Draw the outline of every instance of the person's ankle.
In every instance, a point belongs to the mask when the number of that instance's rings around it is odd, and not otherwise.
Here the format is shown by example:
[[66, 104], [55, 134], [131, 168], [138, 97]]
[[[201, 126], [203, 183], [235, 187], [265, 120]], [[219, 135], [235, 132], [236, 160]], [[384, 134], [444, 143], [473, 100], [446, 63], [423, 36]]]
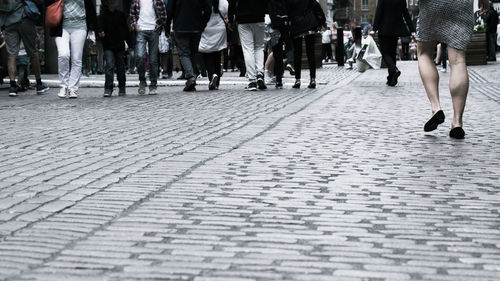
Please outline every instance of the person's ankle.
[[15, 80], [10, 80], [10, 87], [17, 87], [17, 85]]
[[41, 79], [36, 79], [36, 84], [38, 85], [42, 85], [43, 84]]

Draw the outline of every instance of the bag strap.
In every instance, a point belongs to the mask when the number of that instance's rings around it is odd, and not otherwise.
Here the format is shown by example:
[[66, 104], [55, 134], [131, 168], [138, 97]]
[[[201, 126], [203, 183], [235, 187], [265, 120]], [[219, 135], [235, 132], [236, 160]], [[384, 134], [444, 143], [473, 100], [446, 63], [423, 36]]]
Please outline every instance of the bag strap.
[[220, 17], [223, 21], [227, 28], [227, 24], [225, 19], [219, 9], [217, 10], [219, 11], [217, 11]]

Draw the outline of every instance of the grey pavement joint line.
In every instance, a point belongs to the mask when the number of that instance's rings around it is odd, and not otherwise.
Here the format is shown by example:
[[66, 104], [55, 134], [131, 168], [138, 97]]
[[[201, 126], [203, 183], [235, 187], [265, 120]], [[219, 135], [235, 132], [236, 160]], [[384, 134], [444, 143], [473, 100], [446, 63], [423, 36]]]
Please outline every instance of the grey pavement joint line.
[[[183, 172], [173, 180], [146, 195], [143, 199], [136, 201], [131, 205], [108, 221], [93, 229], [82, 237], [74, 240], [67, 244], [61, 249], [53, 253], [41, 263], [37, 265], [30, 266], [28, 270], [32, 271], [42, 267], [46, 263], [53, 261], [64, 251], [73, 248], [78, 242], [86, 240], [97, 232], [105, 229], [115, 221], [127, 215], [140, 207], [143, 203], [148, 201], [152, 198], [168, 189], [172, 185], [182, 180], [198, 168], [213, 160], [231, 152], [237, 149], [243, 145], [257, 138], [276, 127], [278, 125], [284, 120], [303, 111], [320, 99], [343, 86], [347, 85], [361, 74], [357, 73], [354, 73], [346, 79], [331, 86], [334, 87], [323, 90], [318, 90], [319, 93], [311, 100], [304, 105], [280, 118], [273, 122], [261, 131], [249, 138], [245, 139], [236, 145], [232, 146], [229, 150], [203, 160]], [[245, 127], [252, 123], [256, 119], [253, 119], [233, 131], [224, 134], [221, 137], [228, 135], [237, 130]], [[26, 269], [17, 274], [6, 277], [9, 278], [19, 278], [26, 273]], [[305, 96], [301, 96], [286, 106], [289, 106], [301, 100]], [[186, 152], [180, 152], [177, 154], [181, 155]], [[150, 167], [154, 164], [152, 163], [147, 166]]]

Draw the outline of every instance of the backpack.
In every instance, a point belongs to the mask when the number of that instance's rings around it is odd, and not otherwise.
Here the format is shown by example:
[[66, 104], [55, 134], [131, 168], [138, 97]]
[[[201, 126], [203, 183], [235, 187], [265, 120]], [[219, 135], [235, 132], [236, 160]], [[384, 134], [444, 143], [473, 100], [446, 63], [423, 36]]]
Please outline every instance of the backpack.
[[271, 20], [271, 27], [276, 30], [280, 30], [280, 32], [282, 32], [289, 29], [291, 24], [288, 15], [285, 1], [283, 0], [273, 0], [269, 1], [269, 13]]
[[39, 10], [35, 2], [29, 0], [25, 0], [24, 3], [24, 10], [26, 17], [36, 22], [40, 19], [41, 15]]
[[17, 2], [16, 0], [0, 0], [0, 12], [10, 12], [14, 10], [15, 10]]

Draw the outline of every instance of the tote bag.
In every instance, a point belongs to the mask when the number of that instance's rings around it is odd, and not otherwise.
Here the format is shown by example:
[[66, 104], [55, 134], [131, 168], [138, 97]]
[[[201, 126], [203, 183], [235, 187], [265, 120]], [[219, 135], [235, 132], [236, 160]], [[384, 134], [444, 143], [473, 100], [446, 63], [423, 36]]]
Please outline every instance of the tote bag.
[[46, 12], [45, 25], [50, 28], [58, 26], [61, 22], [64, 8], [64, 2], [63, 0], [59, 0], [55, 2], [48, 6]]

